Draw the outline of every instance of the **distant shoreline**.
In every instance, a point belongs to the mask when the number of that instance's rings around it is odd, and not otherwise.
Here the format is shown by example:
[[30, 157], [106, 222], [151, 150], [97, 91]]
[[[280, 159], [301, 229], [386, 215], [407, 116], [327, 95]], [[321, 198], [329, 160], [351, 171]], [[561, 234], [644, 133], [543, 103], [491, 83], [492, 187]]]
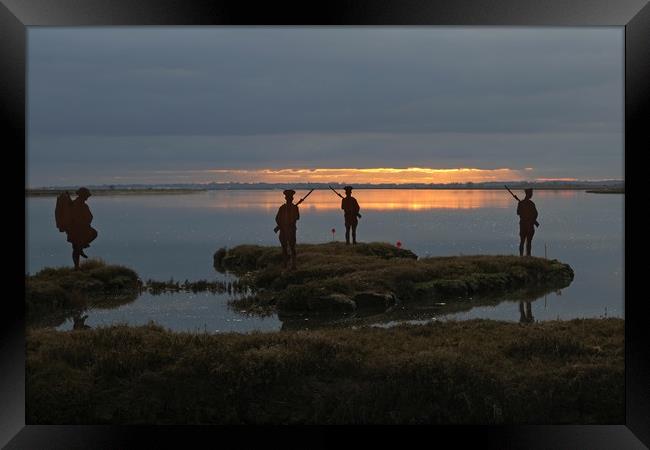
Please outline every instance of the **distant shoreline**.
[[604, 194], [625, 194], [625, 192], [624, 188], [605, 188], [601, 189], [591, 189], [586, 191], [587, 193]]
[[[90, 188], [92, 194], [104, 196], [117, 195], [143, 195], [187, 194], [211, 191], [245, 191], [282, 190], [289, 186], [299, 190], [312, 189], [308, 186], [297, 186], [289, 184], [285, 186], [253, 186], [194, 188], [119, 188], [115, 189], [99, 188]], [[376, 186], [358, 186], [353, 189], [358, 190], [459, 190], [506, 190], [502, 187], [490, 186], [418, 186], [378, 185]], [[533, 190], [556, 191], [584, 191], [590, 193], [601, 193], [624, 194], [624, 188], [596, 188], [584, 186], [534, 186]], [[25, 189], [25, 197], [40, 197], [57, 196], [67, 190], [73, 196], [76, 188], [48, 188], [44, 189]], [[522, 191], [524, 187], [510, 186], [511, 190]], [[312, 188], [316, 190], [326, 190], [330, 188], [318, 186]], [[335, 189], [342, 190], [337, 185]]]
[[[92, 189], [91, 191], [92, 195], [97, 196], [126, 195], [162, 195], [185, 194], [203, 192], [207, 189], [190, 189], [176, 188], [172, 189], [156, 188], [140, 188], [138, 189]], [[45, 197], [56, 196], [67, 191], [73, 196], [75, 193], [75, 189], [26, 189], [25, 193], [26, 197]]]

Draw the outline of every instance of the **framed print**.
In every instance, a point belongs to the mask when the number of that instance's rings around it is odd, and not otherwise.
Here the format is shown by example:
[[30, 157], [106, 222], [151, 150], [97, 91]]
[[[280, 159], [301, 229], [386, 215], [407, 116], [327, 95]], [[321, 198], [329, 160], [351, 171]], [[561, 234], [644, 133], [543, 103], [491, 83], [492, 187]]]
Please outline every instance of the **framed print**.
[[[647, 142], [650, 12], [646, 1], [450, 2], [337, 2], [309, 7], [170, 0], [141, 2], [5, 0], [0, 4], [3, 118], [12, 185], [24, 183], [25, 201], [12, 199], [7, 211], [19, 211], [20, 220], [8, 220], [12, 244], [25, 237], [18, 261], [25, 264], [18, 294], [8, 296], [3, 325], [1, 443], [9, 448], [110, 448], [174, 445], [241, 431], [222, 427], [283, 425], [328, 439], [327, 425], [427, 425], [415, 429], [466, 444], [500, 448], [644, 448], [650, 441], [649, 357], [641, 302], [632, 298], [631, 202], [632, 170]], [[379, 437], [395, 428], [368, 428]]]

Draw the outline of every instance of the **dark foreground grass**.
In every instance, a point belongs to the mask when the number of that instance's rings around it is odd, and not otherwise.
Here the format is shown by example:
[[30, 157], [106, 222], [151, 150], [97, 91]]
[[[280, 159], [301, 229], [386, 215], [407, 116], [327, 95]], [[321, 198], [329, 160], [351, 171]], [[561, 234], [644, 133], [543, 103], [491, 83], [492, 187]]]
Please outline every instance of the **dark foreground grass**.
[[76, 331], [31, 330], [27, 337], [26, 392], [27, 424], [208, 424], [377, 423], [495, 424], [506, 423], [588, 423], [611, 424], [624, 422], [624, 321], [619, 319], [590, 319], [524, 325], [490, 321], [449, 322], [387, 329], [371, 328], [221, 335], [173, 333], [152, 325], [134, 328], [122, 326]]
[[475, 296], [504, 294], [525, 288], [561, 289], [571, 283], [574, 274], [571, 267], [558, 261], [541, 258], [500, 255], [486, 255], [419, 258], [413, 252], [383, 243], [372, 243], [349, 246], [339, 243], [297, 245], [297, 270], [283, 270], [281, 248], [250, 245], [237, 246], [231, 249], [220, 248], [214, 255], [214, 263], [217, 270], [232, 272], [241, 277], [241, 282], [250, 286], [255, 292], [240, 304], [236, 300], [233, 304], [249, 311], [275, 309], [282, 313], [318, 311], [352, 311], [361, 306], [387, 306], [400, 301], [415, 301], [424, 299], [448, 302]]

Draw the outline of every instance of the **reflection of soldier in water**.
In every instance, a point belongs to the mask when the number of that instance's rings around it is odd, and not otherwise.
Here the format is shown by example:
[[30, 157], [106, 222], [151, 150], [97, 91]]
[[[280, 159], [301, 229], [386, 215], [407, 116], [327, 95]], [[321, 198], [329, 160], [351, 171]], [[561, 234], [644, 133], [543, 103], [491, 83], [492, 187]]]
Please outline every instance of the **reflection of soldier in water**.
[[86, 315], [81, 315], [81, 311], [75, 311], [72, 318], [73, 320], [73, 330], [88, 329], [92, 328], [91, 327], [85, 324], [85, 320], [89, 317]]
[[523, 256], [524, 243], [526, 243], [526, 255], [530, 257], [531, 253], [532, 241], [535, 231], [534, 227], [539, 225], [537, 222], [538, 213], [535, 205], [530, 199], [533, 194], [533, 190], [529, 188], [530, 189], [525, 189], [525, 199], [518, 202], [517, 213], [520, 217], [520, 241], [519, 250], [520, 256]]
[[345, 186], [346, 197], [342, 198], [341, 205], [341, 209], [344, 210], [344, 215], [346, 234], [345, 232], [346, 244], [350, 244], [350, 230], [352, 230], [352, 240], [353, 244], [356, 244], [356, 230], [358, 223], [358, 219], [362, 217], [359, 213], [360, 209], [358, 202], [351, 194], [353, 188], [350, 186]]
[[290, 248], [292, 262], [291, 266], [294, 270], [296, 266], [296, 252], [295, 248], [296, 242], [296, 221], [300, 218], [298, 206], [293, 204], [294, 190], [284, 190], [284, 194], [286, 201], [278, 210], [275, 220], [277, 225], [275, 231], [280, 231], [279, 235], [279, 239], [282, 246], [283, 260], [283, 265], [286, 269], [289, 257], [288, 252]]
[[[533, 323], [534, 319], [532, 315], [532, 311], [531, 302], [527, 301], [526, 302], [521, 301], [519, 302], [520, 318], [520, 323]], [[525, 306], [524, 305], [525, 302]]]
[[91, 195], [90, 191], [84, 187], [77, 190], [77, 198], [71, 202], [70, 209], [69, 225], [65, 230], [67, 234], [67, 241], [71, 243], [73, 248], [72, 258], [76, 269], [79, 269], [79, 257], [88, 258], [83, 249], [89, 247], [91, 242], [97, 237], [97, 231], [89, 225], [94, 220], [86, 201]]

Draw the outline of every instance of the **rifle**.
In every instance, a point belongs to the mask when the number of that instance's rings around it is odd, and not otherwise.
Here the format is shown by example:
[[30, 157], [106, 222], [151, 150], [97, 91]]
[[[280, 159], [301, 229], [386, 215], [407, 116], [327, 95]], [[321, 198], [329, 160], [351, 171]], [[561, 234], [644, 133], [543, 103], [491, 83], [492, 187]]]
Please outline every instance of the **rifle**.
[[[506, 186], [508, 185], [504, 185], [504, 186], [513, 197], [519, 202], [521, 202], [521, 200]], [[535, 226], [539, 227], [539, 225], [538, 221], [535, 221]]]
[[[313, 191], [315, 189], [311, 189], [308, 193], [295, 204], [297, 206], [303, 202]], [[277, 233], [280, 229], [279, 225], [274, 228], [274, 232]]]
[[[329, 188], [337, 195], [341, 198], [343, 199], [345, 198], [330, 186], [328, 185]], [[363, 217], [358, 213], [357, 212], [357, 217], [359, 218]]]
[[312, 193], [314, 189], [311, 189], [305, 196], [296, 203], [296, 206], [300, 204]]
[[508, 185], [504, 185], [504, 186], [513, 197], [519, 202], [522, 201], [506, 186]]
[[328, 185], [329, 188], [337, 195], [341, 198], [345, 198], [330, 186]]

